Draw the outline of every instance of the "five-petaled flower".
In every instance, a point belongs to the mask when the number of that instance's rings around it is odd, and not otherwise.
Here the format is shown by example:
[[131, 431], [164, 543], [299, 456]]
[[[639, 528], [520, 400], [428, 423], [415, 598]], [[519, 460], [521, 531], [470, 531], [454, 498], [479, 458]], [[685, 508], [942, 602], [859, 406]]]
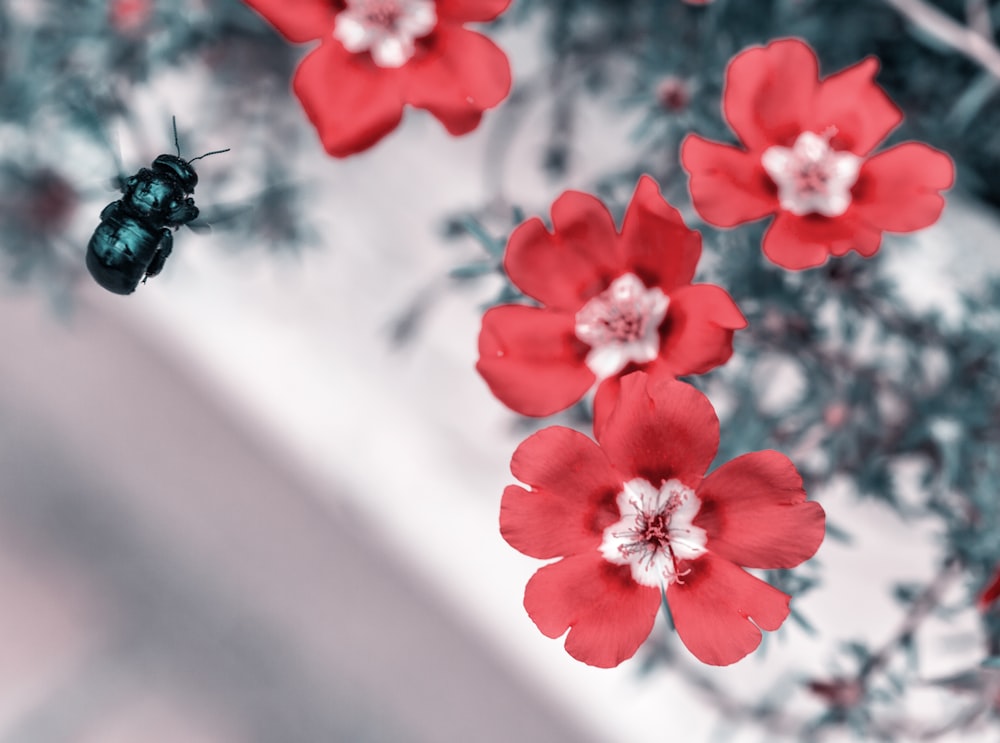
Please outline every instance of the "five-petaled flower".
[[569, 630], [564, 647], [574, 658], [595, 666], [612, 667], [631, 657], [650, 633], [664, 592], [679, 638], [699, 660], [714, 665], [729, 665], [753, 651], [761, 641], [761, 630], [776, 630], [788, 616], [790, 597], [742, 569], [749, 568], [792, 568], [814, 555], [825, 534], [825, 516], [820, 504], [806, 500], [801, 478], [790, 460], [776, 451], [760, 451], [738, 457], [705, 476], [719, 444], [719, 423], [709, 400], [693, 387], [680, 381], [635, 372], [622, 379], [620, 397], [595, 442], [573, 429], [556, 426], [539, 431], [520, 444], [510, 464], [513, 475], [532, 489], [509, 485], [503, 494], [500, 517], [501, 534], [514, 548], [537, 559], [563, 558], [538, 570], [527, 584], [523, 604], [542, 634], [556, 639]]
[[701, 234], [686, 227], [678, 211], [664, 200], [654, 179], [644, 175], [637, 185], [619, 233], [609, 211], [595, 196], [568, 190], [551, 206], [552, 232], [537, 217], [524, 222], [511, 234], [503, 264], [513, 283], [543, 306], [505, 305], [490, 309], [484, 316], [479, 342], [478, 370], [496, 396], [510, 408], [524, 415], [546, 416], [569, 407], [602, 379], [595, 400], [595, 420], [598, 427], [616, 395], [620, 377], [637, 369], [673, 377], [703, 373], [727, 361], [731, 357], [733, 331], [745, 327], [747, 322], [729, 294], [713, 284], [691, 284], [701, 252]]
[[465, 134], [477, 127], [484, 111], [499, 104], [510, 93], [511, 71], [505, 54], [487, 37], [463, 27], [463, 23], [492, 21], [507, 8], [511, 0], [244, 0], [292, 43], [320, 40], [321, 44], [303, 59], [294, 76], [293, 87], [329, 154], [342, 158], [367, 149], [398, 127], [406, 104], [430, 111], [454, 135]]
[[872, 56], [820, 81], [816, 54], [799, 39], [784, 39], [740, 52], [728, 66], [723, 98], [723, 114], [744, 148], [718, 144], [690, 134], [681, 145], [681, 162], [690, 175], [690, 188], [694, 207], [707, 222], [725, 228], [775, 215], [763, 239], [763, 251], [771, 261], [790, 270], [820, 266], [830, 255], [841, 256], [853, 249], [868, 258], [879, 249], [882, 231], [905, 233], [928, 227], [938, 219], [945, 203], [939, 192], [952, 187], [955, 169], [949, 156], [922, 143], [907, 142], [872, 155], [872, 151], [903, 119], [902, 113], [873, 80], [880, 63]]

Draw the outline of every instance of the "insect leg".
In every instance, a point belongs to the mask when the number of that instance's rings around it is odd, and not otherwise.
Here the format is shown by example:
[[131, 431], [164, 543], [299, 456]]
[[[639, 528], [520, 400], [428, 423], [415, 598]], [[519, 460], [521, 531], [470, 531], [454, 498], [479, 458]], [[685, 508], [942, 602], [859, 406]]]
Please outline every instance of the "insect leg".
[[199, 208], [195, 206], [193, 198], [188, 197], [167, 215], [167, 223], [176, 226], [183, 225], [193, 221], [199, 216]]
[[143, 280], [143, 284], [149, 278], [153, 277], [160, 273], [165, 264], [166, 260], [172, 252], [173, 244], [173, 232], [168, 228], [163, 228], [161, 235], [161, 240], [154, 255], [147, 268]]

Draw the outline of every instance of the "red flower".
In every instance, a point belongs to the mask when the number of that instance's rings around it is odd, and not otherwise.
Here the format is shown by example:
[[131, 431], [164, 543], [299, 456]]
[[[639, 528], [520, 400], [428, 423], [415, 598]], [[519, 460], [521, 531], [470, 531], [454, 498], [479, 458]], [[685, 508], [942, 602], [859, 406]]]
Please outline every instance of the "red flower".
[[595, 417], [598, 427], [609, 402], [615, 400], [618, 377], [638, 369], [671, 377], [703, 373], [730, 359], [733, 331], [745, 327], [747, 322], [730, 296], [717, 285], [691, 283], [701, 252], [701, 235], [687, 228], [678, 212], [664, 200], [654, 179], [643, 175], [637, 186], [619, 233], [608, 209], [597, 198], [577, 191], [565, 191], [552, 206], [552, 232], [536, 217], [522, 224], [511, 234], [503, 264], [512, 281], [527, 295], [539, 301], [543, 306], [506, 305], [490, 309], [483, 318], [477, 369], [500, 400], [515, 411], [529, 416], [546, 416], [576, 403], [598, 380], [604, 380], [595, 399]]
[[842, 256], [852, 249], [869, 258], [879, 249], [882, 232], [911, 232], [932, 225], [939, 217], [945, 203], [939, 192], [952, 186], [955, 170], [948, 155], [919, 142], [906, 142], [873, 155], [872, 151], [903, 119], [902, 113], [873, 80], [880, 64], [873, 56], [820, 81], [816, 56], [808, 45], [797, 39], [784, 39], [740, 52], [728, 66], [723, 98], [723, 113], [744, 147], [725, 146], [690, 134], [681, 145], [681, 161], [689, 176], [694, 207], [707, 222], [725, 228], [776, 214], [763, 239], [763, 251], [772, 262], [789, 269], [803, 269], [823, 264], [829, 255]]
[[556, 426], [541, 430], [519, 445], [510, 464], [514, 476], [531, 487], [507, 486], [501, 503], [500, 530], [507, 542], [523, 553], [540, 559], [563, 558], [538, 570], [526, 585], [524, 604], [529, 615], [544, 635], [555, 638], [569, 630], [565, 645], [571, 656], [591, 665], [609, 668], [632, 656], [651, 631], [664, 592], [681, 642], [702, 662], [728, 666], [758, 647], [762, 630], [776, 630], [788, 615], [790, 597], [740, 568], [792, 568], [815, 554], [824, 536], [825, 516], [820, 504], [806, 501], [799, 474], [786, 456], [774, 451], [753, 452], [724, 464], [705, 478], [703, 474], [716, 455], [719, 438], [718, 420], [709, 401], [693, 387], [672, 379], [653, 379], [640, 372], [624, 377], [618, 402], [595, 443], [578, 431]]
[[290, 41], [298, 44], [320, 39], [321, 45], [306, 56], [296, 71], [292, 85], [329, 154], [341, 158], [367, 149], [397, 128], [406, 104], [429, 111], [455, 136], [475, 130], [485, 110], [498, 105], [508, 94], [512, 82], [506, 55], [487, 37], [462, 27], [465, 23], [491, 21], [504, 11], [511, 0], [244, 0]]

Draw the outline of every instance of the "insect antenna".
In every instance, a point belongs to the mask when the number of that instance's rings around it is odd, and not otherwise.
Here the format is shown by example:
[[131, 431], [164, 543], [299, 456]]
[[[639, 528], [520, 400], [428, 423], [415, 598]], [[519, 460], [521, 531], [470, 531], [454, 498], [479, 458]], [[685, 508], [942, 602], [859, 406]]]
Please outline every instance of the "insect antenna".
[[210, 155], [225, 153], [230, 151], [230, 147], [222, 150], [212, 151], [204, 154], [187, 161], [189, 163], [201, 159]]
[[[172, 116], [172, 120], [175, 143], [178, 158], [181, 156], [177, 130], [176, 123], [176, 116]], [[186, 162], [190, 163], [208, 156], [210, 155], [219, 154], [230, 151], [230, 147], [222, 150], [212, 151], [186, 161]]]
[[177, 130], [176, 123], [176, 116], [172, 116], [172, 122], [175, 144], [177, 152], [177, 156], [180, 158], [181, 155]]

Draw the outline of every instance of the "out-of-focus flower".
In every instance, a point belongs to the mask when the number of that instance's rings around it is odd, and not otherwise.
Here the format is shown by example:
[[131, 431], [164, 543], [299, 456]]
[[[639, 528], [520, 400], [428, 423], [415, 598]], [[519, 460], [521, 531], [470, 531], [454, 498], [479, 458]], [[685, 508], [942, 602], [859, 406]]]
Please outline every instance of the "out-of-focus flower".
[[68, 227], [79, 203], [79, 195], [63, 175], [46, 166], [25, 170], [16, 165], [0, 165], [0, 224], [5, 230], [47, 238], [59, 234]]
[[775, 450], [742, 455], [704, 476], [718, 449], [719, 421], [707, 397], [685, 383], [635, 372], [622, 379], [620, 396], [595, 443], [579, 432], [559, 426], [543, 429], [520, 444], [510, 464], [513, 475], [532, 489], [508, 485], [501, 500], [501, 535], [517, 550], [539, 559], [563, 558], [538, 570], [527, 584], [524, 607], [543, 634], [556, 639], [569, 630], [564, 647], [574, 658], [595, 666], [612, 667], [631, 657], [650, 633], [664, 592], [681, 642], [701, 661], [715, 665], [729, 665], [753, 651], [761, 641], [761, 630], [776, 630], [788, 615], [790, 597], [741, 568], [792, 568], [815, 554], [825, 534], [825, 515], [818, 503], [807, 501], [801, 478], [789, 459]]
[[851, 408], [847, 404], [840, 402], [833, 402], [825, 407], [823, 413], [823, 419], [825, 424], [832, 429], [838, 429], [846, 423], [851, 414]]
[[656, 91], [656, 98], [660, 105], [668, 111], [675, 113], [685, 110], [691, 101], [691, 92], [690, 85], [682, 78], [672, 75], [664, 78], [658, 83]]
[[487, 37], [463, 27], [463, 23], [491, 21], [504, 11], [511, 0], [244, 0], [291, 42], [298, 43], [320, 40], [320, 46], [309, 53], [296, 70], [292, 85], [329, 154], [342, 158], [367, 149], [394, 130], [400, 122], [405, 104], [430, 111], [454, 136], [465, 134], [477, 127], [484, 111], [499, 104], [510, 93], [511, 71], [505, 54]]
[[145, 27], [151, 18], [153, 10], [153, 0], [109, 0], [109, 15], [111, 23], [117, 32], [128, 35], [135, 33]]
[[850, 709], [860, 704], [865, 699], [865, 689], [861, 680], [848, 678], [835, 678], [827, 681], [813, 680], [806, 685], [808, 689], [822, 699], [831, 707], [843, 710]]
[[997, 600], [1000, 599], [1000, 567], [998, 567], [991, 580], [982, 590], [977, 599], [977, 605], [980, 611], [985, 611], [992, 607]]
[[595, 399], [595, 424], [598, 428], [617, 393], [618, 378], [636, 369], [670, 377], [704, 373], [731, 357], [733, 331], [745, 327], [747, 322], [729, 294], [713, 284], [691, 284], [701, 252], [701, 234], [686, 227], [678, 211], [664, 200], [654, 179], [644, 175], [637, 185], [619, 233], [610, 212], [596, 197], [577, 191], [565, 191], [551, 207], [552, 232], [537, 217], [524, 222], [511, 234], [503, 264], [513, 283], [543, 306], [505, 305], [490, 309], [484, 316], [479, 342], [480, 359], [476, 367], [496, 396], [509, 407], [523, 415], [546, 416], [576, 403], [597, 381], [604, 380]]
[[803, 269], [823, 264], [829, 255], [842, 256], [852, 249], [869, 258], [879, 249], [882, 231], [905, 233], [928, 227], [938, 219], [945, 203], [939, 192], [954, 184], [954, 166], [949, 156], [924, 144], [909, 141], [872, 155], [872, 151], [903, 119], [902, 113], [873, 80], [880, 64], [873, 56], [820, 81], [816, 54], [799, 39], [784, 39], [740, 52], [728, 66], [723, 99], [723, 114], [744, 147], [727, 146], [690, 134], [681, 145], [681, 161], [689, 173], [693, 204], [700, 215], [711, 224], [727, 228], [775, 214], [763, 240], [763, 251], [772, 262], [789, 269]]

